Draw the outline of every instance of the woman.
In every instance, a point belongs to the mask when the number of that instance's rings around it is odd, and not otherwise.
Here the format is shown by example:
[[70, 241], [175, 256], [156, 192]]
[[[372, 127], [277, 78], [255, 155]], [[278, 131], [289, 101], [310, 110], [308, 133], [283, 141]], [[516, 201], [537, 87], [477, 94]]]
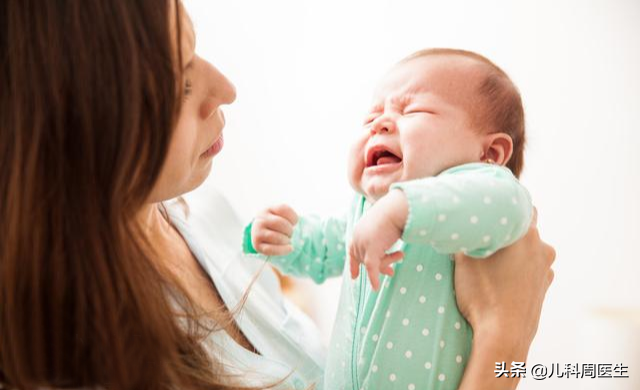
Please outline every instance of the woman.
[[[230, 243], [206, 236], [202, 230], [215, 224], [215, 216], [227, 211], [193, 207], [190, 214], [176, 201], [162, 203], [198, 187], [210, 172], [213, 157], [221, 149], [224, 118], [220, 106], [234, 102], [235, 88], [217, 69], [194, 53], [195, 39], [190, 22], [179, 1], [137, 0], [43, 2], [24, 0], [4, 2], [0, 9], [0, 192], [0, 387], [27, 389], [42, 387], [100, 387], [122, 389], [196, 388], [220, 389], [277, 384], [290, 388], [320, 385], [322, 363], [315, 336], [308, 329], [305, 318], [283, 300], [265, 271], [244, 295], [255, 269], [246, 259], [237, 259]], [[474, 346], [461, 389], [515, 388], [517, 379], [494, 378], [495, 361], [524, 361], [537, 327], [543, 297], [552, 278], [553, 249], [541, 242], [534, 224], [524, 240], [480, 263], [457, 257], [456, 289], [460, 308], [475, 330]], [[215, 262], [226, 258], [225, 268]]]

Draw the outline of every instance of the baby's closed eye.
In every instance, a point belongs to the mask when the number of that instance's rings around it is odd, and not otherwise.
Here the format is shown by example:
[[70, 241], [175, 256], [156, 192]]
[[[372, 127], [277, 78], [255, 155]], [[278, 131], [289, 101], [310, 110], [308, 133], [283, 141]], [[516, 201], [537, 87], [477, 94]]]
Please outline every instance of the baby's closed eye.
[[432, 108], [421, 106], [407, 106], [403, 111], [403, 115], [422, 114], [436, 115], [436, 113]]
[[368, 115], [363, 122], [363, 126], [364, 124], [365, 126], [370, 124], [380, 115], [376, 114], [374, 115]]

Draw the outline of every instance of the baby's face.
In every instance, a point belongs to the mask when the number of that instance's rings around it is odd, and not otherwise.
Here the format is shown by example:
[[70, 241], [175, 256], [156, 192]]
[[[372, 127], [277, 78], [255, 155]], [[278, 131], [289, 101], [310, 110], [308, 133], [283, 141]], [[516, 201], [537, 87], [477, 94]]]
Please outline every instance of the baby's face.
[[373, 104], [365, 120], [363, 131], [350, 152], [349, 176], [352, 186], [371, 201], [375, 201], [387, 193], [392, 183], [436, 175], [446, 169], [456, 165], [480, 160], [482, 153], [482, 137], [479, 132], [469, 127], [467, 109], [475, 97], [475, 89], [480, 76], [477, 65], [473, 61], [463, 57], [445, 56], [429, 56], [414, 59], [396, 66], [382, 80], [374, 94]]

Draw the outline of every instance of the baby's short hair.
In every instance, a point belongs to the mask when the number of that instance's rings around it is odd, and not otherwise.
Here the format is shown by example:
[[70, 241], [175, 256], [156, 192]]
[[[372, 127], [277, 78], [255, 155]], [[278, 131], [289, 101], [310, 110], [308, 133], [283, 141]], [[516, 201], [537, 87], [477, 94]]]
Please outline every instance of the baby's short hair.
[[506, 166], [512, 171], [515, 176], [519, 177], [524, 163], [523, 159], [525, 142], [525, 127], [524, 110], [520, 93], [515, 85], [504, 71], [484, 56], [470, 51], [445, 48], [432, 48], [418, 51], [404, 58], [399, 64], [405, 63], [414, 59], [429, 56], [460, 56], [474, 60], [485, 66], [485, 71], [478, 88], [478, 100], [480, 107], [474, 104], [469, 113], [472, 125], [480, 130], [495, 133], [501, 132], [509, 135], [513, 142], [513, 153]]

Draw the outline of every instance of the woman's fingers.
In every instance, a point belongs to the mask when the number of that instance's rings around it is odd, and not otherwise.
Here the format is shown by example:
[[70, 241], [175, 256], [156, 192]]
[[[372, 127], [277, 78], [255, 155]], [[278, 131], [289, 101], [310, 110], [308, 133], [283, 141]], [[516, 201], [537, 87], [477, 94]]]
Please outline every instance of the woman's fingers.
[[555, 249], [551, 246], [545, 243], [543, 243], [543, 247], [545, 252], [545, 256], [549, 262], [549, 266], [551, 266], [554, 262], [556, 257], [556, 253]]
[[555, 277], [554, 271], [551, 269], [550, 269], [547, 274], [546, 282], [544, 292], [545, 296], [547, 292], [553, 281]]
[[548, 290], [554, 279], [555, 275], [554, 270], [550, 268], [554, 262], [556, 257], [556, 253], [555, 249], [551, 246], [543, 242], [543, 249], [546, 260], [549, 268], [548, 272], [546, 289]]
[[540, 241], [539, 233], [537, 228], [537, 224], [538, 216], [537, 210], [534, 206], [533, 208], [533, 212], [532, 219], [527, 232], [524, 237], [526, 239], [530, 241]]
[[[541, 240], [539, 234], [537, 227], [538, 213], [536, 208], [534, 205], [533, 209], [533, 213], [532, 220], [530, 226], [530, 230], [527, 234], [527, 236], [531, 236], [537, 240], [541, 242], [543, 249], [545, 257], [548, 261], [550, 267], [555, 260], [556, 256], [556, 252], [554, 248]], [[531, 232], [532, 229], [535, 232]]]
[[534, 205], [533, 209], [533, 213], [532, 220], [530, 226], [536, 228], [537, 228], [537, 220], [538, 214], [537, 209]]

